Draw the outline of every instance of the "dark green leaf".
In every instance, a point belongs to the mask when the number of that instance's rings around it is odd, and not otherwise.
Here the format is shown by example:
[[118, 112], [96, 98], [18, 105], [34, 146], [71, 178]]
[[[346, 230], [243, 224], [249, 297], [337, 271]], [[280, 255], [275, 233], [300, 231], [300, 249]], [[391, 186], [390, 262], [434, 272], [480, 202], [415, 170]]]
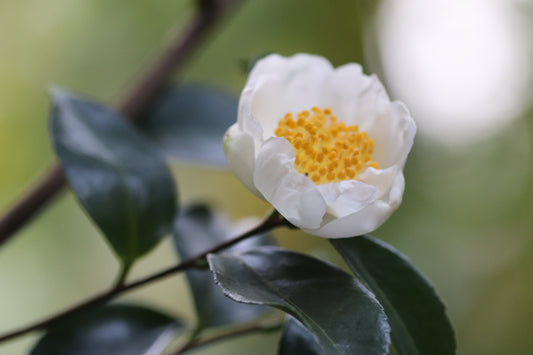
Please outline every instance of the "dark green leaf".
[[146, 139], [137, 130], [115, 113], [101, 106], [57, 89], [53, 91], [53, 107], [51, 117], [51, 132], [56, 151], [71, 187], [90, 216], [102, 231], [124, 264], [131, 264], [134, 260], [154, 247], [164, 235], [171, 232], [173, 218], [175, 214], [175, 193], [173, 180], [170, 172], [164, 161]]
[[386, 354], [390, 343], [389, 330], [384, 311], [373, 295], [354, 278], [338, 268], [314, 258], [275, 247], [263, 247], [237, 255], [212, 254], [207, 257], [216, 282], [227, 296], [239, 302], [274, 306], [294, 316], [312, 333], [326, 354], [350, 354], [373, 355]]
[[278, 355], [292, 355], [296, 354], [315, 355], [323, 355], [324, 353], [311, 333], [298, 321], [294, 317], [289, 317], [284, 326], [282, 335], [279, 346]]
[[331, 242], [343, 257], [355, 274], [363, 280], [374, 293], [385, 309], [392, 329], [391, 335], [395, 346], [400, 355], [454, 355], [456, 346], [453, 329], [445, 313], [445, 307], [428, 280], [401, 254], [389, 245], [368, 236], [361, 236], [352, 238], [332, 240]]
[[144, 307], [129, 305], [112, 305], [94, 309], [92, 309], [67, 320], [48, 330], [31, 351], [30, 355], [136, 355], [159, 354], [168, 344], [181, 326], [179, 322], [166, 315]]
[[151, 108], [144, 116], [142, 120], [141, 128], [161, 151], [165, 154], [176, 159], [204, 165], [228, 166], [223, 149], [223, 138], [226, 131], [237, 119], [237, 99], [222, 91], [210, 87], [196, 86], [185, 86], [171, 89], [161, 95]]
[[[264, 314], [267, 309], [259, 306], [237, 303], [227, 298], [214, 283], [212, 275], [208, 270], [188, 270], [186, 274], [192, 291], [198, 317], [199, 328], [204, 328], [225, 325], [252, 320]], [[225, 241], [232, 236], [230, 223], [222, 218], [222, 216], [214, 214], [205, 204], [195, 204], [183, 209], [176, 221], [174, 231], [174, 237], [176, 248], [182, 260], [193, 257], [216, 245]], [[244, 250], [262, 245], [273, 244], [271, 239], [266, 234], [245, 240], [227, 251]]]

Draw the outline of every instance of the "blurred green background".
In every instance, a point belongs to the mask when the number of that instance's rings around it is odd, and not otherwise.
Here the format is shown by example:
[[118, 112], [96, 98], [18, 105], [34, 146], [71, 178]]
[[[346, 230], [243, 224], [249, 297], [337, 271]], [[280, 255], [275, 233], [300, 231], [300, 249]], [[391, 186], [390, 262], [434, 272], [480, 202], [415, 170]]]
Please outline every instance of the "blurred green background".
[[[380, 3], [368, 0], [253, 0], [245, 1], [236, 13], [219, 26], [178, 76], [179, 81], [209, 83], [238, 94], [246, 79], [240, 61], [268, 50], [286, 55], [303, 52], [325, 55], [335, 66], [350, 62], [363, 62], [366, 73], [376, 72], [388, 87], [391, 98], [405, 101], [420, 128], [406, 168], [407, 187], [402, 206], [385, 225], [373, 234], [400, 249], [432, 281], [448, 307], [448, 313], [456, 329], [459, 354], [533, 354], [533, 202], [532, 136], [533, 132], [531, 77], [531, 1], [504, 1], [494, 0], [460, 1], [386, 0]], [[0, 13], [0, 211], [4, 211], [54, 160], [47, 130], [48, 99], [46, 87], [53, 83], [112, 104], [153, 60], [167, 41], [181, 29], [192, 13], [192, 1], [133, 1], [1, 0]], [[107, 245], [67, 191], [0, 251], [0, 333], [45, 317], [108, 287], [119, 267]], [[207, 200], [236, 218], [265, 215], [269, 207], [247, 191], [231, 174], [177, 163], [174, 167], [182, 201]], [[192, 305], [183, 277], [173, 277], [127, 295], [122, 300], [155, 303], [162, 310], [193, 319]], [[244, 354], [275, 354], [278, 334], [249, 337], [204, 349], [201, 354]], [[336, 257], [326, 240], [284, 230], [276, 235], [282, 245], [332, 259]], [[176, 262], [172, 246], [167, 240], [135, 266], [132, 277], [143, 275]], [[33, 335], [0, 345], [0, 355], [25, 354], [39, 335]]]

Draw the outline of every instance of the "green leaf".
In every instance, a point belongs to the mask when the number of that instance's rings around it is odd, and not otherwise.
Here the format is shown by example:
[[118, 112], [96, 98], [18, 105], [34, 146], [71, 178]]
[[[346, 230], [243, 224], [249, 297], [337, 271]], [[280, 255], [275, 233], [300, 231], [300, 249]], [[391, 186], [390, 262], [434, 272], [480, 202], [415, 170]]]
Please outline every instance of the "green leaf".
[[428, 280], [410, 263], [408, 259], [389, 245], [368, 236], [360, 236], [352, 238], [331, 240], [331, 242], [343, 257], [355, 274], [363, 280], [374, 293], [384, 308], [389, 320], [393, 342], [399, 354], [404, 355], [454, 355], [456, 346], [453, 329], [445, 313], [445, 307]]
[[56, 89], [52, 91], [53, 105], [51, 116], [51, 133], [56, 152], [72, 189], [87, 212], [103, 233], [125, 265], [129, 265], [137, 258], [152, 249], [164, 235], [170, 233], [175, 212], [176, 197], [172, 175], [164, 161], [141, 133], [115, 113], [106, 108], [61, 90]]
[[[267, 308], [254, 305], [247, 305], [235, 302], [227, 298], [214, 283], [212, 274], [207, 270], [192, 270], [186, 272], [193, 296], [197, 312], [199, 329], [250, 321], [257, 318], [266, 312]], [[194, 204], [183, 209], [176, 221], [174, 231], [174, 239], [176, 248], [182, 260], [193, 257], [227, 240], [232, 236], [230, 223], [221, 216], [216, 214], [203, 204]], [[260, 235], [255, 237], [244, 240], [228, 250], [229, 252], [249, 249], [257, 246], [273, 244], [272, 239], [266, 235]]]
[[354, 278], [338, 268], [314, 258], [301, 254], [274, 247], [262, 247], [238, 255], [214, 254], [208, 255], [208, 260], [216, 281], [228, 297], [240, 302], [273, 306], [290, 314], [300, 321], [314, 336], [326, 354], [359, 354], [378, 355], [387, 353], [390, 341], [389, 329], [383, 309], [371, 293], [367, 290]]
[[205, 86], [182, 86], [182, 87], [170, 89], [161, 95], [142, 118], [140, 127], [159, 149], [165, 154], [175, 159], [203, 165], [223, 167], [227, 167], [227, 161], [223, 149], [223, 138], [226, 131], [237, 119], [237, 110], [238, 102], [236, 98], [220, 90]]
[[164, 314], [144, 307], [129, 305], [111, 305], [92, 309], [64, 321], [47, 331], [32, 350], [30, 355], [138, 355], [159, 354], [170, 342], [182, 326], [178, 321]]
[[279, 346], [278, 355], [292, 355], [296, 354], [317, 355], [323, 355], [324, 353], [311, 333], [298, 321], [292, 317], [288, 317], [283, 329], [282, 335]]

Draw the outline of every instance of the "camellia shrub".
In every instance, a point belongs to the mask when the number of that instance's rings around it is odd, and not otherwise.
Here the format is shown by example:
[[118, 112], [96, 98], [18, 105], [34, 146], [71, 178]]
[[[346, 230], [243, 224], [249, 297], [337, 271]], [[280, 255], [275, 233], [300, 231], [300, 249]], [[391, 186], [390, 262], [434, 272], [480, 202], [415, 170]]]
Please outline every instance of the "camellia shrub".
[[[3, 342], [37, 330], [44, 331], [29, 354], [172, 354], [191, 353], [203, 346], [254, 332], [281, 331], [277, 354], [317, 354], [378, 355], [393, 352], [403, 355], [448, 355], [456, 353], [454, 335], [443, 304], [428, 280], [399, 252], [391, 246], [368, 235], [380, 227], [401, 204], [405, 183], [403, 168], [414, 141], [416, 125], [403, 103], [391, 101], [376, 75], [366, 76], [360, 64], [350, 63], [334, 68], [326, 58], [309, 54], [295, 54], [287, 58], [273, 53], [255, 61], [238, 102], [232, 96], [208, 87], [184, 85], [162, 89], [170, 73], [206, 29], [229, 7], [230, 2], [203, 1], [191, 28], [143, 80], [129, 98], [115, 110], [60, 88], [51, 89], [50, 136], [60, 164], [37, 190], [2, 219], [0, 241], [5, 242], [48, 199], [66, 183], [108, 243], [122, 266], [116, 282], [109, 290], [37, 323], [0, 335]], [[166, 159], [168, 155], [220, 167], [227, 162], [232, 172], [255, 195], [273, 206], [269, 216], [246, 230], [204, 202], [182, 206]], [[108, 302], [121, 295], [169, 275], [184, 272], [192, 292], [197, 318], [193, 324], [145, 306]], [[327, 238], [346, 263], [350, 272], [316, 257], [277, 247], [270, 233], [277, 228], [298, 229], [310, 235]], [[166, 236], [171, 234], [181, 261], [172, 267], [130, 282], [126, 278], [135, 261], [150, 252]]]

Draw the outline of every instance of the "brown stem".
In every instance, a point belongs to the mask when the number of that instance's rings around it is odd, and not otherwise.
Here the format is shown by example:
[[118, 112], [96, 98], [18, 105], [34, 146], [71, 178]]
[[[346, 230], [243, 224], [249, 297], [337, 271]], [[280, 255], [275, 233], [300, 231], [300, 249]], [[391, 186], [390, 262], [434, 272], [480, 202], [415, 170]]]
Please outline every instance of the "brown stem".
[[119, 284], [107, 291], [56, 315], [30, 325], [0, 336], [0, 342], [16, 338], [30, 332], [47, 328], [77, 313], [107, 302], [121, 294], [187, 269], [195, 267], [199, 261], [203, 259], [209, 254], [215, 253], [231, 246], [247, 238], [270, 230], [276, 227], [287, 225], [286, 220], [275, 211], [263, 222], [254, 228], [243, 234], [213, 247], [194, 257], [185, 260], [174, 266], [167, 269], [143, 278], [128, 284]]
[[166, 49], [153, 66], [141, 80], [139, 84], [133, 88], [119, 104], [118, 109], [123, 115], [135, 119], [148, 105], [152, 101], [168, 80], [177, 67], [181, 67], [194, 52], [209, 31], [235, 2], [234, 0], [199, 0], [198, 10], [190, 24], [178, 38]]
[[284, 324], [281, 320], [274, 323], [264, 323], [260, 322], [256, 323], [251, 323], [230, 329], [224, 329], [217, 333], [207, 336], [194, 339], [187, 343], [182, 347], [171, 354], [173, 355], [179, 355], [185, 353], [190, 350], [205, 346], [216, 342], [229, 339], [235, 337], [258, 332], [270, 332], [280, 330]]
[[65, 186], [65, 177], [61, 169], [58, 164], [54, 164], [47, 173], [35, 186], [31, 191], [14, 205], [0, 220], [0, 245], [7, 241], [13, 234], [25, 224], [43, 207]]
[[[173, 72], [184, 64], [191, 56], [209, 31], [238, 0], [199, 0], [198, 10], [186, 29], [177, 37], [139, 81], [117, 106], [118, 111], [131, 120], [135, 120], [168, 82]], [[59, 165], [55, 163], [49, 170], [46, 176], [36, 183], [34, 187], [8, 210], [0, 219], [0, 246], [9, 240], [15, 233], [32, 219], [65, 185], [66, 179]]]

